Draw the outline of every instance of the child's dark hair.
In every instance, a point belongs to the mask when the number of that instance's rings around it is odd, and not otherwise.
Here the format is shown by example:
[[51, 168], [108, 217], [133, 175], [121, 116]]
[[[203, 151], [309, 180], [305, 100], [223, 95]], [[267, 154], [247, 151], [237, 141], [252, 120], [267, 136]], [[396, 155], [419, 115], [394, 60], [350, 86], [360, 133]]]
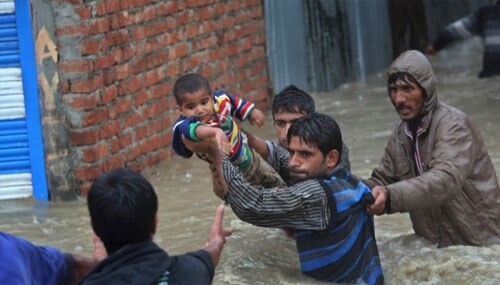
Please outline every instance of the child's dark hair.
[[108, 253], [111, 254], [127, 244], [137, 243], [150, 240], [155, 231], [155, 218], [158, 207], [157, 197], [153, 187], [142, 175], [126, 168], [122, 168], [112, 170], [97, 177], [93, 183], [88, 193], [87, 199], [87, 203], [93, 230], [101, 239]]
[[201, 75], [197, 73], [189, 73], [178, 78], [173, 87], [173, 94], [175, 98], [177, 104], [182, 103], [182, 97], [187, 93], [193, 93], [201, 89], [206, 90], [208, 94], [212, 94], [211, 93], [210, 85], [208, 79]]
[[290, 141], [292, 136], [298, 136], [303, 142], [309, 146], [315, 146], [326, 156], [331, 150], [336, 149], [340, 158], [342, 154], [342, 136], [340, 128], [334, 119], [327, 115], [315, 112], [314, 112], [296, 120], [290, 127], [287, 134], [288, 141]]
[[315, 111], [315, 104], [313, 99], [309, 94], [293, 85], [289, 85], [273, 97], [272, 108], [273, 119], [275, 113], [283, 112], [296, 113], [309, 114]]

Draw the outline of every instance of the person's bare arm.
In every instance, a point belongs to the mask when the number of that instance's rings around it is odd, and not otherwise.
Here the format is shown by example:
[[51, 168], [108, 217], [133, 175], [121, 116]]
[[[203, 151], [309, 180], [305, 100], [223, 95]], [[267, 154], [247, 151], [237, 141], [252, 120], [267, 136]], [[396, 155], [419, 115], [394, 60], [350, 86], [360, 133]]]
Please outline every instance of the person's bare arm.
[[254, 108], [251, 112], [248, 118], [249, 121], [251, 125], [256, 125], [260, 127], [264, 125], [265, 121], [265, 116], [263, 112], [256, 108]]
[[367, 205], [366, 209], [368, 214], [375, 215], [381, 215], [385, 212], [385, 208], [387, 203], [387, 201], [389, 198], [389, 192], [386, 187], [382, 186], [374, 186], [371, 192], [373, 196], [374, 196], [375, 200], [373, 204]]
[[205, 140], [210, 138], [214, 138], [216, 143], [221, 150], [228, 155], [230, 155], [232, 147], [226, 135], [222, 129], [207, 126], [203, 125], [201, 125], [196, 128], [195, 133], [196, 131], [196, 136], [201, 140]]
[[243, 129], [241, 130], [246, 134], [248, 143], [249, 146], [253, 149], [261, 156], [265, 159], [269, 156], [269, 149], [265, 140]]
[[220, 258], [221, 253], [226, 242], [226, 238], [232, 234], [233, 230], [232, 228], [223, 228], [222, 224], [224, 213], [224, 206], [220, 205], [217, 209], [216, 213], [209, 236], [208, 240], [205, 245], [203, 249], [207, 251], [210, 255], [212, 259], [214, 266], [217, 266]]

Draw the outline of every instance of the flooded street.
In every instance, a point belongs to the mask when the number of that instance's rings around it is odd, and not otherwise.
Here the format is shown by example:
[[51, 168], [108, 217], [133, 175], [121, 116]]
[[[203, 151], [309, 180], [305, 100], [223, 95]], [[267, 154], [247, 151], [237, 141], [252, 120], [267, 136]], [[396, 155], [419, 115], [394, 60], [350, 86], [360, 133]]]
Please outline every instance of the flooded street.
[[[500, 284], [500, 245], [488, 247], [453, 246], [441, 249], [414, 235], [408, 216], [404, 214], [375, 217], [377, 239], [387, 284]], [[154, 184], [159, 197], [159, 226], [155, 240], [172, 255], [200, 248], [204, 245], [216, 208], [222, 202], [212, 193], [209, 173], [206, 163], [196, 158], [188, 159], [177, 157], [146, 170], [143, 174]], [[399, 120], [386, 94], [386, 75], [382, 72], [363, 81], [345, 84], [333, 92], [322, 94], [314, 94], [318, 111], [334, 116], [342, 129], [344, 141], [349, 148], [352, 172], [360, 177], [367, 177], [378, 163], [388, 139]], [[304, 277], [300, 272], [294, 242], [286, 238], [282, 230], [261, 228], [240, 222], [227, 206], [224, 224], [237, 230], [228, 240], [215, 276], [213, 284], [323, 284]], [[478, 40], [472, 40], [439, 53], [431, 58], [438, 80], [438, 97], [469, 114], [481, 130], [498, 175], [500, 174], [500, 77], [480, 80], [477, 76], [481, 68], [482, 46]], [[38, 244], [55, 246], [65, 251], [90, 256], [92, 251], [91, 234], [88, 215], [84, 199], [69, 203], [55, 203], [35, 202], [29, 200], [0, 201], [0, 230], [25, 237]], [[267, 139], [274, 139], [271, 114], [268, 110], [266, 124], [263, 129], [252, 128], [245, 122], [244, 127]]]

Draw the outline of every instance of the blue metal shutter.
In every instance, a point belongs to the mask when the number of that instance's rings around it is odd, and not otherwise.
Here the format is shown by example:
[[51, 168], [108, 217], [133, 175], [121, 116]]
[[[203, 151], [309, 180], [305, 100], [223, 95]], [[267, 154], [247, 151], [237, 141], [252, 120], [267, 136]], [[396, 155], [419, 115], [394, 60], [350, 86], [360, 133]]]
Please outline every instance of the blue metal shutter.
[[[29, 13], [29, 0], [0, 0], [0, 199], [7, 199], [29, 197], [35, 192], [35, 198], [44, 200], [48, 198], [44, 167], [43, 150], [38, 102], [36, 75], [34, 65], [34, 52]], [[31, 119], [27, 115], [34, 106], [35, 110]]]

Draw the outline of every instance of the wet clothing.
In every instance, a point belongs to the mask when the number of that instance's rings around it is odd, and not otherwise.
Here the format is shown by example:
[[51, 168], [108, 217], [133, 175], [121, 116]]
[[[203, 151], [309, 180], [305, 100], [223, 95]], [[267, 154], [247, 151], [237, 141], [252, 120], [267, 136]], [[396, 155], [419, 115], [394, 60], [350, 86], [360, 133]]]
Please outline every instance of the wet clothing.
[[45, 285], [66, 284], [70, 284], [74, 278], [75, 262], [71, 255], [63, 253], [57, 249], [50, 247], [42, 246], [38, 246], [22, 238], [14, 236], [4, 232], [0, 232], [0, 284], [18, 285], [33, 284]]
[[397, 58], [389, 69], [388, 73], [406, 72], [413, 76], [426, 91], [426, 95], [418, 129], [413, 132], [408, 122], [402, 121], [393, 133], [386, 147], [379, 166], [373, 171], [372, 176], [367, 182], [372, 187], [376, 185], [385, 185], [390, 194], [386, 208], [388, 213], [399, 212], [409, 212], [415, 233], [441, 246], [465, 244], [482, 246], [500, 243], [500, 189], [494, 167], [480, 133], [469, 117], [461, 111], [438, 100], [436, 89], [437, 80], [430, 64], [424, 55], [416, 51], [407, 51]]
[[471, 37], [475, 35], [480, 35], [483, 39], [484, 46], [483, 63], [483, 69], [478, 76], [482, 78], [496, 75], [500, 75], [500, 3], [480, 7], [476, 12], [461, 19], [447, 26], [437, 37], [433, 44], [435, 50], [438, 51], [444, 48], [454, 41]]
[[209, 253], [203, 249], [198, 251], [177, 256], [169, 256], [166, 252], [151, 241], [126, 245], [109, 256], [101, 262], [80, 281], [80, 284], [154, 284], [171, 285], [211, 284], [214, 274], [214, 266]]
[[[227, 158], [223, 158], [222, 169], [228, 190], [225, 194], [225, 200], [230, 204], [233, 211], [241, 220], [258, 226], [296, 229], [296, 244], [303, 273], [316, 279], [332, 282], [364, 282], [370, 284], [383, 284], [384, 279], [374, 234], [373, 219], [365, 213], [366, 204], [374, 201], [368, 187], [362, 183], [345, 168], [338, 166], [325, 178], [307, 180], [285, 188], [257, 189], [244, 180], [240, 172]], [[288, 153], [284, 148], [275, 145], [270, 153], [275, 168], [285, 180], [289, 180]]]
[[[201, 122], [194, 116], [187, 118], [181, 115], [177, 120], [173, 128], [173, 136], [172, 147], [177, 154], [187, 158], [192, 156], [193, 152], [186, 148], [182, 141], [182, 136], [193, 141], [200, 141], [195, 133], [196, 129], [199, 125], [205, 125], [222, 129], [227, 136], [232, 146], [231, 161], [241, 169], [247, 168], [251, 164], [252, 156], [247, 141], [246, 135], [240, 129], [234, 120], [233, 116], [241, 120], [245, 120], [250, 114], [254, 107], [254, 104], [245, 100], [239, 98], [228, 93], [223, 90], [216, 90], [213, 94], [215, 116], [208, 122]], [[201, 158], [205, 158], [205, 154], [200, 154]]]
[[[200, 141], [196, 135], [196, 128], [201, 125], [206, 125], [219, 128], [223, 130], [232, 146], [231, 161], [242, 170], [246, 179], [254, 185], [268, 187], [273, 187], [284, 184], [281, 178], [268, 163], [255, 153], [251, 149], [248, 145], [246, 135], [240, 129], [237, 124], [233, 119], [233, 116], [241, 120], [245, 120], [254, 108], [254, 104], [245, 100], [239, 98], [228, 93], [223, 90], [218, 90], [213, 93], [215, 115], [210, 122], [201, 122], [194, 116], [187, 118], [181, 115], [177, 120], [173, 129], [173, 138], [172, 145], [175, 152], [180, 155], [187, 158], [192, 156], [193, 152], [186, 148], [182, 140], [182, 136], [193, 141]], [[207, 160], [206, 154], [196, 154], [202, 159]]]

